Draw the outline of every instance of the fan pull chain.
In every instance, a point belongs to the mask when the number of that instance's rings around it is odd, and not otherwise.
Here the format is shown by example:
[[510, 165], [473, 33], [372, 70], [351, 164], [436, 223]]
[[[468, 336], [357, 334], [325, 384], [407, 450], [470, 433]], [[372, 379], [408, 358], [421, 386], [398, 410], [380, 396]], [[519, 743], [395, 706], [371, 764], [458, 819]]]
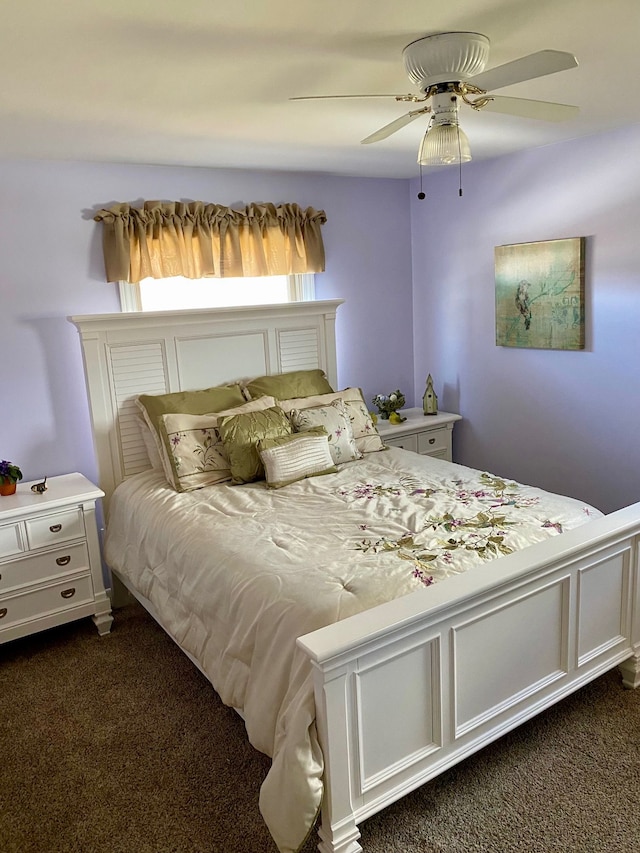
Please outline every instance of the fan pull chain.
[[463, 193], [462, 188], [462, 165], [461, 152], [460, 133], [460, 129], [458, 124], [457, 127], [457, 134], [458, 150], [459, 158], [458, 162], [459, 168], [459, 197], [462, 197]]
[[419, 164], [420, 178], [420, 191], [416, 197], [420, 200], [424, 200], [425, 198], [425, 194], [423, 191], [423, 181], [422, 183], [423, 175], [422, 164]]

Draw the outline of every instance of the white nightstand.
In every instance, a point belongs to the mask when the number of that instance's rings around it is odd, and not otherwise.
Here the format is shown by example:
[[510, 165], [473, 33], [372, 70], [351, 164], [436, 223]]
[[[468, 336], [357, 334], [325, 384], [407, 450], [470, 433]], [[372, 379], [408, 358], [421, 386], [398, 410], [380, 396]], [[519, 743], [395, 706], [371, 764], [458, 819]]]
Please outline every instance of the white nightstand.
[[390, 446], [400, 447], [421, 454], [452, 461], [452, 434], [454, 423], [462, 418], [459, 414], [440, 412], [436, 415], [424, 415], [422, 408], [407, 408], [400, 412], [407, 419], [400, 424], [394, 425], [379, 417], [376, 425], [379, 433], [384, 443]]
[[0, 497], [0, 643], [87, 616], [92, 616], [100, 635], [108, 633], [112, 624], [111, 605], [104, 587], [95, 512], [96, 501], [105, 494], [82, 475], [75, 473], [47, 479], [47, 490], [41, 495], [31, 492], [31, 483], [19, 483], [15, 495]]

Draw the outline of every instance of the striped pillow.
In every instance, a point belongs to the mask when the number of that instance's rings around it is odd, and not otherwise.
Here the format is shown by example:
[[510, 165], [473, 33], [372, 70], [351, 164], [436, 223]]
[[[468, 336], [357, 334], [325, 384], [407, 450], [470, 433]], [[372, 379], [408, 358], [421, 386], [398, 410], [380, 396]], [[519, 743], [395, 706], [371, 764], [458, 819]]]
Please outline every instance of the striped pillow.
[[276, 489], [309, 477], [338, 472], [333, 462], [329, 446], [327, 433], [321, 426], [302, 433], [264, 439], [258, 444], [261, 461], [264, 467], [267, 487]]

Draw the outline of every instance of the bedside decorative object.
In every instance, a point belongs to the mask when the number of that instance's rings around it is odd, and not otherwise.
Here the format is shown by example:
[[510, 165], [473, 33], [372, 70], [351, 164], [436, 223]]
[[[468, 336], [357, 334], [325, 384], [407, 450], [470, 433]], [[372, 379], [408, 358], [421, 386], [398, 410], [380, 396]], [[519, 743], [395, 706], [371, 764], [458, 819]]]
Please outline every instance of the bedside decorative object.
[[437, 398], [433, 386], [433, 382], [431, 374], [429, 374], [427, 380], [426, 389], [423, 398], [423, 415], [435, 415], [438, 413]]
[[[376, 395], [372, 401], [377, 408], [381, 418], [387, 421], [392, 413], [398, 413], [401, 408], [405, 405], [405, 397], [399, 389], [388, 395]], [[405, 419], [400, 416], [402, 421]]]
[[42, 495], [47, 488], [46, 482], [47, 478], [46, 475], [42, 482], [34, 483], [31, 487], [31, 491]]
[[8, 496], [13, 495], [16, 491], [18, 481], [22, 479], [22, 472], [18, 466], [6, 460], [0, 461], [0, 495]]

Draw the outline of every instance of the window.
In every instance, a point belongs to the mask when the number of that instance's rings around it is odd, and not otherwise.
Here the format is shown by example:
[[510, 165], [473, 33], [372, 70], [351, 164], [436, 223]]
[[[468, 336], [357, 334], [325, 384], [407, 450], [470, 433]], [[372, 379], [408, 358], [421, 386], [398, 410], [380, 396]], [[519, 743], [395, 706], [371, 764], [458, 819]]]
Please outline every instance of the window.
[[154, 311], [266, 304], [299, 301], [311, 301], [315, 299], [315, 274], [297, 274], [293, 275], [229, 278], [188, 279], [181, 277], [173, 277], [165, 279], [145, 279], [139, 283], [119, 282], [121, 311]]

